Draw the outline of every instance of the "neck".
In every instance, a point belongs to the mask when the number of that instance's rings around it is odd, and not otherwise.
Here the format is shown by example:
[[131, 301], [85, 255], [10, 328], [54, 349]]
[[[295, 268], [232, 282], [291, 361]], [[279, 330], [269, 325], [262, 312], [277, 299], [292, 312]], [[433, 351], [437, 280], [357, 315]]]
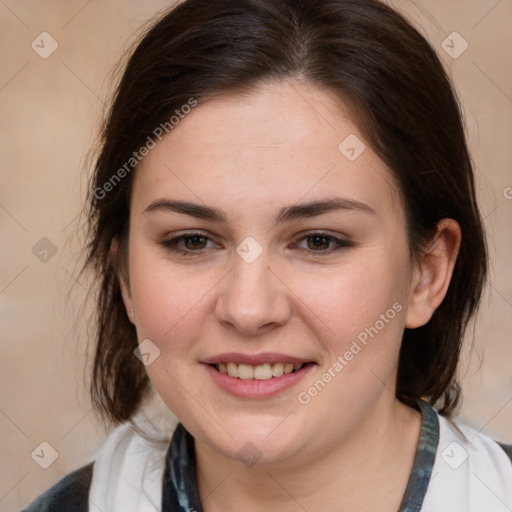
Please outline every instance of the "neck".
[[195, 440], [199, 492], [205, 512], [248, 510], [255, 512], [277, 510], [284, 512], [300, 510], [335, 510], [339, 512], [376, 510], [393, 512], [398, 510], [412, 470], [421, 427], [421, 414], [395, 400], [383, 399], [370, 414], [363, 418], [351, 433], [313, 459], [264, 464], [248, 468], [239, 462], [221, 455]]

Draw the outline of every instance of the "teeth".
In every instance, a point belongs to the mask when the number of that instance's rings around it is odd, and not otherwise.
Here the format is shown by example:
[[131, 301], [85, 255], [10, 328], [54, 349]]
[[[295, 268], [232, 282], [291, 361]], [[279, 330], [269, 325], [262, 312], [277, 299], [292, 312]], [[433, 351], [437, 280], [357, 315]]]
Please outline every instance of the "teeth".
[[255, 366], [230, 362], [231, 363], [220, 363], [216, 365], [216, 368], [220, 373], [245, 380], [253, 379], [262, 380], [267, 380], [273, 377], [280, 377], [284, 374], [289, 374], [302, 368], [303, 364], [301, 363], [272, 363], [274, 364], [266, 363], [256, 366]]
[[234, 377], [238, 377], [238, 365], [234, 363], [227, 363], [227, 371], [229, 376]]
[[288, 374], [293, 372], [294, 368], [294, 364], [292, 363], [288, 363], [284, 365], [284, 373]]
[[265, 364], [254, 367], [254, 378], [260, 380], [266, 380], [272, 378], [272, 369], [271, 365], [267, 363], [268, 364]]
[[272, 366], [272, 375], [273, 377], [277, 377], [281, 376], [284, 372], [284, 367], [283, 363], [274, 363]]
[[246, 380], [251, 379], [254, 377], [254, 367], [244, 364], [239, 364], [238, 367], [238, 378]]

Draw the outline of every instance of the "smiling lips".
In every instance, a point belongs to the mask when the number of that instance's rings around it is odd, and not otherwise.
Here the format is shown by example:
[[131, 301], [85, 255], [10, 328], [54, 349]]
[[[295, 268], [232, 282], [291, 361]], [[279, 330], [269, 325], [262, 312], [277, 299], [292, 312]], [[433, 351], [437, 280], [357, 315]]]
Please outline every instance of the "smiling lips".
[[252, 355], [240, 353], [224, 353], [207, 359], [203, 361], [222, 375], [241, 380], [257, 380], [262, 381], [279, 378], [285, 375], [293, 374], [300, 370], [306, 366], [310, 366], [315, 363], [309, 360], [277, 353], [261, 353], [256, 355]]
[[215, 368], [222, 374], [241, 379], [246, 380], [252, 379], [263, 380], [280, 377], [284, 374], [289, 374], [302, 368], [303, 363], [266, 363], [255, 366], [248, 364], [230, 362], [228, 363], [219, 363], [215, 365]]
[[298, 384], [318, 362], [309, 359], [299, 358], [280, 353], [262, 353], [255, 355], [239, 353], [224, 353], [205, 359], [202, 363], [215, 384], [223, 391], [235, 397], [247, 399], [268, 399]]

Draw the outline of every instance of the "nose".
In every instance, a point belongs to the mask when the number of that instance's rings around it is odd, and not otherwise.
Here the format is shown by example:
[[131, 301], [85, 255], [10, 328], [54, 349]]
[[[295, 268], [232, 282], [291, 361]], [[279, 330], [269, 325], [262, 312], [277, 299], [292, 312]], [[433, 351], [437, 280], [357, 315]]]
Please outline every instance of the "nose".
[[223, 281], [223, 287], [217, 301], [216, 312], [218, 321], [226, 327], [236, 329], [238, 333], [253, 336], [265, 333], [285, 324], [289, 320], [292, 311], [289, 290], [277, 272], [272, 270], [265, 252], [255, 261], [248, 263], [237, 255], [232, 269]]

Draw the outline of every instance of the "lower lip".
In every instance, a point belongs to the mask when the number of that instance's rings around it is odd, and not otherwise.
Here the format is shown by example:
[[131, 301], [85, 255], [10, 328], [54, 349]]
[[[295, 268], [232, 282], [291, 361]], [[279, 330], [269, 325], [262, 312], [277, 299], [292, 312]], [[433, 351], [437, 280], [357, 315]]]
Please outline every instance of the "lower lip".
[[210, 365], [205, 364], [204, 366], [217, 386], [227, 393], [240, 398], [259, 399], [265, 399], [276, 395], [292, 387], [300, 381], [310, 370], [315, 365], [311, 364], [305, 365], [299, 370], [289, 374], [284, 374], [279, 377], [273, 377], [267, 380], [249, 379], [240, 379], [223, 374]]

